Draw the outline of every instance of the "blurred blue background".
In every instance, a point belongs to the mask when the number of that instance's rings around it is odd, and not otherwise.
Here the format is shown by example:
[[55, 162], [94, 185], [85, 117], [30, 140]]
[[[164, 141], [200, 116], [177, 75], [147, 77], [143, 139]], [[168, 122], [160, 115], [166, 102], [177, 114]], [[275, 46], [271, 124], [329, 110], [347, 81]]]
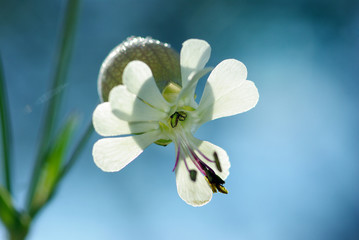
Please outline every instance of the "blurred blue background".
[[[235, 58], [244, 62], [248, 69], [248, 78], [256, 83], [260, 94], [259, 104], [247, 113], [207, 123], [198, 130], [196, 136], [214, 143], [226, 149], [232, 162], [231, 173], [226, 183], [229, 195], [216, 194], [209, 204], [200, 208], [189, 207], [177, 195], [174, 173], [171, 172], [175, 157], [173, 144], [165, 148], [153, 144], [135, 161], [119, 173], [104, 173], [94, 165], [91, 154], [92, 144], [100, 137], [95, 134], [75, 166], [62, 184], [54, 200], [40, 213], [29, 236], [29, 240], [86, 239], [175, 239], [325, 240], [359, 240], [359, 114], [358, 110], [359, 86], [359, 1], [319, 1], [305, 0], [289, 1], [241, 0], [237, 1], [201, 0], [196, 1], [174, 0], [170, 1], [158, 0], [88, 0], [82, 2], [68, 84], [64, 88], [63, 119], [69, 113], [75, 111], [81, 113], [84, 124], [89, 120], [98, 101], [96, 83], [100, 64], [112, 48], [129, 36], [150, 36], [170, 44], [179, 51], [184, 40], [191, 38], [205, 39], [212, 45], [212, 56], [208, 65], [214, 66], [224, 59]], [[15, 148], [15, 178], [16, 204], [22, 207], [34, 160], [40, 126], [52, 76], [65, 1], [26, 0], [0, 0], [0, 47], [5, 70], [13, 124]], [[4, 239], [5, 229], [0, 224], [0, 239]]]

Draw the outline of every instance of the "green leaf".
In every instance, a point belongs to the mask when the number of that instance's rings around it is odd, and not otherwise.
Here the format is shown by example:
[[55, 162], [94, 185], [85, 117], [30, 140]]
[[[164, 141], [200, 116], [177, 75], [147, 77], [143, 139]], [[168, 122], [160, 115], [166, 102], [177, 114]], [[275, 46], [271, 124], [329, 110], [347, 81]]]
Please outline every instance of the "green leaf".
[[41, 208], [50, 198], [55, 189], [57, 181], [62, 170], [62, 167], [65, 160], [68, 150], [75, 128], [78, 119], [75, 115], [71, 115], [68, 119], [66, 123], [55, 139], [55, 141], [51, 143], [51, 147], [46, 155], [46, 160], [41, 172], [40, 176], [30, 208], [30, 216], [34, 216]]
[[71, 155], [69, 159], [66, 164], [62, 170], [61, 174], [58, 180], [59, 181], [65, 176], [72, 167], [82, 151], [86, 145], [91, 136], [94, 131], [94, 130], [92, 122], [91, 120], [85, 131], [75, 146], [74, 150]]
[[53, 134], [58, 117], [61, 100], [63, 95], [63, 91], [57, 91], [63, 88], [66, 84], [67, 75], [68, 73], [75, 36], [75, 30], [78, 12], [79, 4], [79, 0], [69, 0], [67, 4], [61, 40], [60, 47], [58, 51], [57, 65], [52, 83], [51, 92], [56, 92], [56, 94], [51, 98], [47, 107], [46, 118], [45, 125], [43, 131], [43, 144], [46, 144], [51, 136]]
[[4, 164], [3, 165], [4, 177], [6, 189], [11, 193], [11, 168], [10, 164], [11, 160], [11, 145], [12, 141], [11, 134], [11, 127], [10, 123], [7, 99], [7, 95], [4, 76], [2, 65], [1, 56], [0, 57], [0, 121], [1, 125], [0, 129], [2, 146], [0, 148]]
[[19, 213], [13, 205], [12, 199], [10, 194], [5, 188], [0, 186], [0, 219], [3, 223], [7, 230], [9, 235], [9, 239], [25, 239], [26, 236], [31, 223], [31, 219], [27, 213], [23, 212]]
[[[55, 73], [52, 83], [51, 92], [56, 91], [66, 85], [66, 79], [69, 67], [71, 55], [74, 43], [75, 30], [77, 19], [80, 0], [68, 0], [65, 15], [61, 38], [61, 42], [59, 46], [57, 62]], [[47, 107], [44, 125], [38, 151], [37, 161], [32, 175], [27, 202], [29, 208], [32, 201], [40, 176], [43, 166], [46, 161], [46, 155], [50, 148], [49, 143], [51, 140], [55, 131], [63, 93], [63, 91], [58, 91], [50, 100]]]
[[71, 169], [83, 150], [91, 136], [94, 131], [93, 125], [91, 120], [87, 128], [78, 141], [74, 148], [72, 153], [69, 158], [69, 159], [66, 163], [62, 168], [60, 173], [55, 181], [55, 182], [53, 186], [53, 190], [49, 198], [49, 201], [53, 195], [56, 191], [58, 185], [61, 181]]
[[7, 229], [15, 229], [18, 224], [18, 214], [12, 203], [12, 199], [9, 192], [5, 188], [0, 186], [0, 218]]

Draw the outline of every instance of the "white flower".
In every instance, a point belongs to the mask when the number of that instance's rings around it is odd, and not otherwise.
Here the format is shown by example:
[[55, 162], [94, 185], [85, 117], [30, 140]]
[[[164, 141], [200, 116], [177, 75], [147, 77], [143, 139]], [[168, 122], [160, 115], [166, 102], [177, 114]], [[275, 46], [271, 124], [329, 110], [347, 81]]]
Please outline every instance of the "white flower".
[[[226, 151], [219, 147], [208, 142], [197, 139], [191, 134], [202, 124], [210, 120], [242, 113], [254, 107], [259, 99], [258, 91], [253, 82], [246, 80], [247, 74], [246, 67], [239, 61], [232, 59], [222, 61], [210, 74], [199, 105], [195, 102], [194, 97], [195, 88], [199, 79], [212, 69], [204, 68], [210, 56], [211, 49], [208, 43], [202, 40], [191, 39], [184, 42], [180, 55], [180, 60], [182, 80], [182, 89], [175, 85], [170, 85], [161, 93], [157, 87], [150, 68], [144, 63], [140, 61], [132, 61], [126, 67], [123, 74], [123, 85], [116, 86], [110, 92], [109, 101], [99, 104], [93, 114], [93, 122], [95, 130], [102, 136], [109, 137], [98, 140], [93, 147], [93, 155], [96, 165], [104, 171], [112, 172], [120, 170], [142, 153], [144, 149], [152, 143], [165, 143], [174, 142], [176, 153], [175, 169], [178, 194], [187, 203], [193, 206], [202, 206], [211, 200], [213, 192], [228, 193], [223, 184], [229, 173], [230, 163]], [[127, 136], [113, 137], [126, 134]]]

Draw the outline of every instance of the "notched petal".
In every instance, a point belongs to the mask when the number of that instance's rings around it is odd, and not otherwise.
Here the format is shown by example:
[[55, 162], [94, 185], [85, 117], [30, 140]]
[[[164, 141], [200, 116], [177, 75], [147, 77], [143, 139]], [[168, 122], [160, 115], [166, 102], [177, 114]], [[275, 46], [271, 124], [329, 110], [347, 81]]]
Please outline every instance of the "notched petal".
[[160, 138], [160, 131], [154, 131], [152, 132], [146, 133], [139, 135], [125, 137], [111, 138], [106, 138], [98, 140], [94, 145], [92, 152], [95, 164], [104, 171], [108, 172], [112, 172], [119, 171], [140, 155], [146, 147], [152, 143]]
[[247, 74], [246, 66], [239, 61], [233, 59], [229, 59], [222, 62], [211, 72], [206, 85], [197, 111], [202, 123], [211, 120], [241, 113], [249, 110], [257, 104], [259, 97], [258, 91], [253, 82], [246, 80]]
[[190, 75], [193, 71], [197, 71], [203, 69], [209, 59], [211, 51], [211, 47], [206, 41], [197, 39], [189, 39], [183, 43], [180, 55], [181, 70], [182, 80], [182, 86], [185, 86], [189, 80]]
[[170, 105], [168, 103], [163, 97], [160, 92], [156, 84], [152, 74], [151, 70], [148, 65], [143, 62], [139, 61], [133, 61], [128, 64], [124, 70], [123, 79], [125, 85], [130, 92], [134, 94], [141, 99], [148, 103], [154, 107], [162, 110], [163, 111], [167, 111], [170, 109]]
[[140, 99], [134, 94], [128, 91], [126, 87], [121, 85], [112, 89], [110, 93], [109, 100], [113, 113], [120, 118], [124, 120], [132, 122], [135, 121], [158, 121], [166, 117], [167, 115], [166, 113], [152, 107], [144, 102]]
[[106, 103], [99, 104], [96, 108], [93, 114], [93, 126], [97, 133], [103, 136], [115, 136], [129, 134], [134, 134], [138, 133], [147, 132], [158, 128], [159, 127], [158, 123], [154, 122], [128, 122], [119, 118], [113, 113], [109, 102], [104, 102]]
[[[180, 197], [188, 204], [196, 207], [205, 205], [211, 200], [212, 196], [212, 191], [210, 188], [203, 175], [197, 175], [194, 182], [190, 175], [186, 168], [184, 161], [179, 161], [178, 165], [176, 168], [176, 180], [177, 190]], [[186, 160], [190, 170], [196, 168], [193, 163], [189, 160]], [[193, 173], [192, 177], [194, 177]]]

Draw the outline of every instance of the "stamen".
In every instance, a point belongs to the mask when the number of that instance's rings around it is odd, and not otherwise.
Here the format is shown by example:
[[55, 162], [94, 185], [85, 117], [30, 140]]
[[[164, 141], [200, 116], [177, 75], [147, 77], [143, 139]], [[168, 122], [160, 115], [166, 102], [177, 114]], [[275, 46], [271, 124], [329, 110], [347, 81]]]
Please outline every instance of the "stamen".
[[212, 163], [216, 162], [212, 160], [207, 157], [197, 148], [196, 149], [196, 150], [199, 154], [200, 152], [200, 155], [206, 159], [208, 161]]
[[175, 128], [178, 124], [179, 121], [184, 121], [187, 117], [187, 113], [183, 111], [181, 111], [173, 113], [170, 117], [170, 123], [172, 128]]
[[[215, 173], [211, 168], [201, 161], [199, 163], [204, 170], [205, 172], [205, 177], [211, 188], [213, 193], [218, 192], [216, 191], [226, 194], [228, 194], [228, 192], [226, 188], [222, 185], [226, 182], [223, 180], [217, 175]], [[217, 157], [218, 159], [218, 156]]]
[[225, 182], [217, 175], [216, 174], [211, 168], [202, 161], [199, 161], [199, 163], [201, 167], [205, 172], [205, 174], [211, 182], [214, 182], [222, 184]]
[[177, 144], [176, 143], [177, 147], [177, 152], [175, 165], [172, 171], [174, 171], [176, 168], [179, 160], [180, 152], [180, 146]]
[[200, 165], [202, 161], [200, 160], [193, 150], [189, 149], [189, 150], [191, 154], [189, 154], [189, 156], [194, 164], [200, 172], [204, 175], [206, 175], [206, 173], [201, 165]]
[[197, 171], [195, 170], [191, 170], [189, 171], [191, 180], [195, 182], [196, 180], [197, 175]]
[[[214, 152], [213, 155], [214, 160], [212, 160], [207, 157], [193, 144], [189, 141], [181, 130], [181, 124], [178, 129], [180, 131], [175, 131], [178, 135], [177, 141], [175, 141], [177, 148], [177, 152], [175, 168], [180, 157], [184, 161], [186, 168], [189, 173], [190, 179], [195, 182], [197, 177], [197, 171], [192, 169], [190, 171], [188, 164], [186, 160], [189, 157], [199, 172], [201, 172], [206, 180], [213, 193], [219, 192], [224, 194], [228, 194], [228, 190], [224, 187], [225, 181], [220, 177], [216, 173], [212, 168], [205, 163], [205, 159], [209, 162], [214, 163], [219, 172], [222, 172], [222, 169], [217, 152]], [[182, 112], [175, 112], [171, 117], [171, 125], [173, 119], [178, 119], [173, 123], [178, 124], [178, 121], [182, 121], [181, 119], [185, 118], [186, 115], [182, 115]]]
[[224, 186], [217, 184], [216, 187], [218, 191], [224, 194], [228, 194], [228, 191]]
[[216, 187], [213, 183], [212, 184], [206, 176], [205, 178], [211, 189], [213, 193], [216, 193], [217, 192], [217, 188]]
[[213, 154], [215, 161], [216, 166], [219, 172], [222, 172], [222, 170], [219, 160], [218, 156], [216, 152], [213, 153]]
[[180, 111], [178, 112], [179, 116], [179, 121], [184, 121], [186, 119], [187, 115], [187, 113], [183, 111]]
[[200, 161], [201, 161], [195, 153], [190, 149], [189, 150], [191, 154], [188, 154], [188, 155], [191, 159], [193, 163], [197, 168], [203, 175], [206, 175], [206, 173], [200, 165]]
[[187, 171], [190, 172], [189, 168], [187, 164], [186, 159], [187, 158], [183, 157], [183, 160], [185, 164]]
[[177, 125], [179, 120], [179, 116], [178, 112], [176, 112], [170, 116], [170, 123], [172, 128], [175, 128]]

